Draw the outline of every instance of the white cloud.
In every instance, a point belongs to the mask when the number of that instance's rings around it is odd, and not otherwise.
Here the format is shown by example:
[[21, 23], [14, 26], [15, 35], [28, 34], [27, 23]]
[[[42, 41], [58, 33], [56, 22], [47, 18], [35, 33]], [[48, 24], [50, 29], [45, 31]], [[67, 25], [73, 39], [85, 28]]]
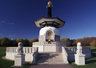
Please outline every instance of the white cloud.
[[5, 21], [0, 21], [1, 24], [5, 24], [7, 22]]
[[12, 22], [8, 22], [3, 20], [1, 21], [0, 22], [2, 24], [13, 25], [16, 23]]
[[12, 22], [13, 23], [7, 23], [11, 25], [12, 25], [16, 24]]

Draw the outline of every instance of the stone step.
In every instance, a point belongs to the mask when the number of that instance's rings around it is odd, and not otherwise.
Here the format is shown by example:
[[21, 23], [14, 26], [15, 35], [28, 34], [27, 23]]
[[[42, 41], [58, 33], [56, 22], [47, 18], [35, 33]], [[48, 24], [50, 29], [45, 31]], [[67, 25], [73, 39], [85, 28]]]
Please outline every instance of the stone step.
[[64, 64], [64, 60], [61, 53], [49, 53], [47, 54], [40, 54], [39, 57], [41, 59], [38, 60], [38, 64]]

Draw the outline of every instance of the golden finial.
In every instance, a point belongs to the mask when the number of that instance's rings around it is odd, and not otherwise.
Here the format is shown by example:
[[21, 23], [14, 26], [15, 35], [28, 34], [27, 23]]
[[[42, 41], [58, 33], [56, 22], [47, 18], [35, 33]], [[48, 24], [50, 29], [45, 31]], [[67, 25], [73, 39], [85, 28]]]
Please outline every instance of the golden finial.
[[52, 7], [52, 5], [51, 1], [48, 1], [48, 7]]

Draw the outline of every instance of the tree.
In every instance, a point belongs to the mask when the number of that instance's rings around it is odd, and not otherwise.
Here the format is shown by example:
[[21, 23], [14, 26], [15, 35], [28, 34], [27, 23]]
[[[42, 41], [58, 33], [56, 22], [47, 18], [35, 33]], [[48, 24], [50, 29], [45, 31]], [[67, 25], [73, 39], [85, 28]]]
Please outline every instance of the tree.
[[1, 45], [1, 38], [0, 40], [0, 47]]
[[96, 46], [96, 41], [93, 41], [89, 44], [92, 46]]
[[21, 38], [18, 38], [16, 39], [17, 43], [20, 42], [24, 43], [23, 44], [23, 46], [29, 46], [30, 44], [28, 39], [25, 39], [25, 40]]
[[26, 40], [23, 40], [23, 46], [29, 46], [29, 44], [30, 44], [28, 39], [24, 39]]
[[76, 43], [81, 42], [83, 46], [89, 46], [91, 44], [89, 43], [93, 41], [93, 39], [88, 37], [84, 37], [83, 39], [76, 39]]
[[18, 46], [18, 44], [16, 40], [11, 40], [11, 46]]
[[1, 39], [1, 46], [10, 46], [11, 44], [11, 42], [8, 38], [4, 37], [2, 38]]
[[67, 46], [71, 46], [71, 44], [72, 44], [70, 39], [66, 38], [62, 38], [60, 41], [67, 44], [65, 45]]
[[76, 45], [76, 40], [71, 40], [71, 44], [72, 46], [76, 46], [77, 44]]
[[17, 43], [19, 42], [23, 42], [23, 39], [22, 38], [18, 38], [16, 39]]
[[33, 39], [29, 39], [31, 40], [29, 41], [31, 46], [32, 46], [33, 42], [37, 42], [39, 40], [37, 39], [31, 38]]

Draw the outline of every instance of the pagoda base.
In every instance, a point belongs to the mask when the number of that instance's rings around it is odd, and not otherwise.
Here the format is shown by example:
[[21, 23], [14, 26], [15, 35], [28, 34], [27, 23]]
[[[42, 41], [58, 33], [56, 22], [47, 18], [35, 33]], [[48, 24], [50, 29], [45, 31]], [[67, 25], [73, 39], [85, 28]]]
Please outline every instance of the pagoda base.
[[40, 53], [44, 53], [57, 52], [62, 52], [62, 49], [60, 45], [60, 42], [49, 42], [51, 43], [47, 42], [34, 42], [32, 47], [38, 47], [38, 52]]

